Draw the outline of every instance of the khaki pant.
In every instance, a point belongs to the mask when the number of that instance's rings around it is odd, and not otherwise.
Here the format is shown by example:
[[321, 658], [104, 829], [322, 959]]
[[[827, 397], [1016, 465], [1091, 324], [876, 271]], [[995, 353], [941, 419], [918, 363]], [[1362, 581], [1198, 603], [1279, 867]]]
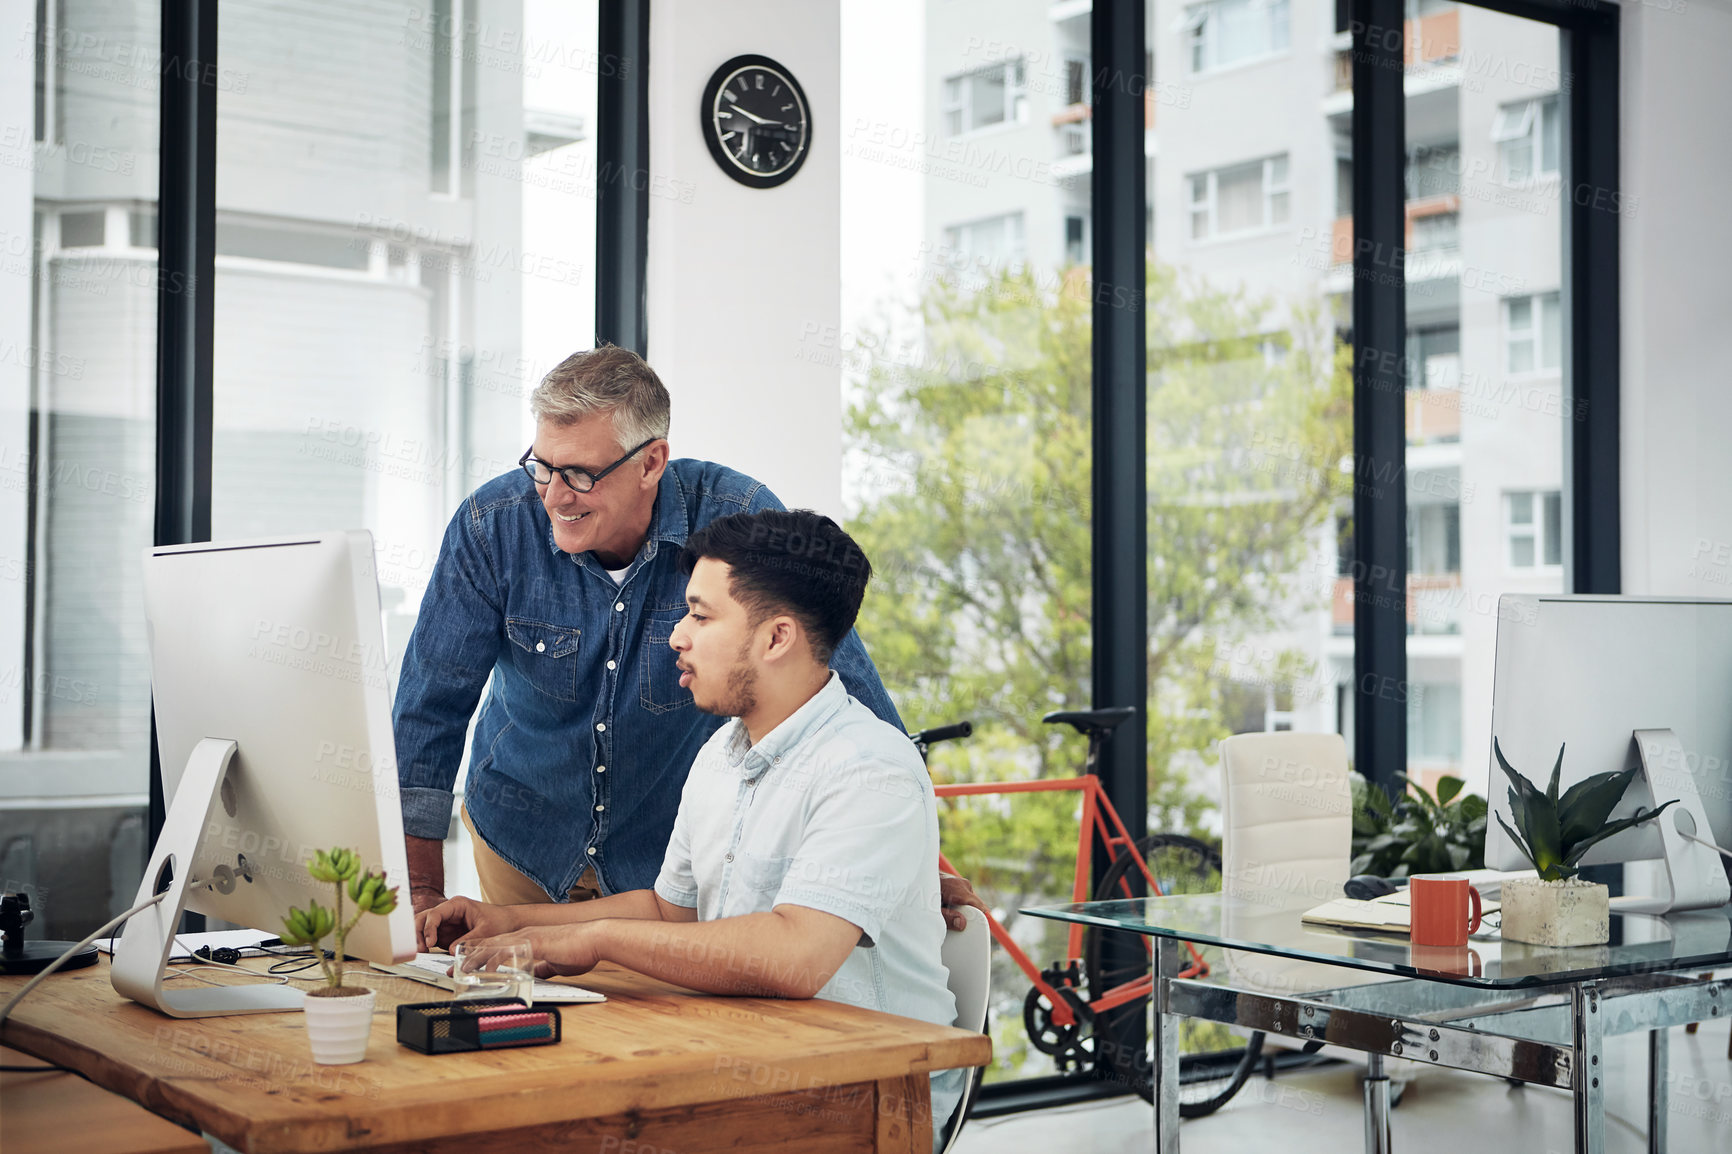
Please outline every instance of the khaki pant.
[[[472, 839], [474, 858], [484, 902], [501, 905], [547, 903], [552, 900], [542, 887], [497, 855], [477, 832], [465, 808], [461, 807], [460, 816]], [[593, 868], [588, 866], [569, 892], [570, 901], [585, 901], [600, 897], [599, 881]]]

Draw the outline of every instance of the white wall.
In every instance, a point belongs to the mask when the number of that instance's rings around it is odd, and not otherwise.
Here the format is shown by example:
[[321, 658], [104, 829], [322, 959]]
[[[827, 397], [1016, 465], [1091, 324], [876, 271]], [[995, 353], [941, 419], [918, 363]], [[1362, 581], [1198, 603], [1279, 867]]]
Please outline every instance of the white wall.
[[1667, 8], [1627, 2], [1622, 14], [1622, 183], [1625, 196], [1636, 198], [1622, 228], [1622, 571], [1624, 592], [1732, 597], [1732, 286], [1727, 279], [1732, 267], [1732, 137], [1725, 126], [1732, 111], [1732, 75], [1725, 63], [1732, 50], [1732, 0], [1672, 0]]
[[[785, 503], [840, 516], [841, 372], [818, 335], [840, 324], [840, 17], [838, 0], [660, 0], [651, 7], [650, 88], [651, 174], [648, 288], [649, 358], [674, 399], [671, 441], [674, 454], [718, 461], [765, 481]], [[703, 88], [717, 66], [744, 52], [767, 55], [789, 68], [806, 93], [813, 122], [809, 157], [793, 179], [771, 190], [750, 189], [728, 178], [713, 161], [701, 134], [699, 112]]]

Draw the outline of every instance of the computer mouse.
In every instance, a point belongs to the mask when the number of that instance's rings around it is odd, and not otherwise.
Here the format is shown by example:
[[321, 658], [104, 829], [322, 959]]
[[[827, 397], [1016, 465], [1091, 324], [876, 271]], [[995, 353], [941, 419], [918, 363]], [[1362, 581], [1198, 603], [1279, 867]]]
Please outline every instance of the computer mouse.
[[1398, 887], [1387, 879], [1373, 875], [1356, 875], [1344, 883], [1344, 893], [1347, 898], [1358, 900], [1369, 900], [1395, 892]]

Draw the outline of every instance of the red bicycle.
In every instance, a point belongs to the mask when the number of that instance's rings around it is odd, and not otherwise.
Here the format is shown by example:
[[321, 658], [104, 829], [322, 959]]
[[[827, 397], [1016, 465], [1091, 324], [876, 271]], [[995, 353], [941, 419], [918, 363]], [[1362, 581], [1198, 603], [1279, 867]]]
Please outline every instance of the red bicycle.
[[[1154, 1096], [1149, 1047], [1124, 1055], [1105, 1042], [1126, 1019], [1143, 1021], [1145, 1038], [1151, 1022], [1151, 940], [1143, 935], [1072, 924], [1068, 927], [1066, 957], [1041, 970], [995, 917], [987, 918], [992, 937], [1032, 984], [1022, 1006], [1025, 1029], [1034, 1048], [1052, 1057], [1061, 1072], [1087, 1067], [1102, 1078], [1127, 1082], [1149, 1101]], [[1133, 840], [1096, 775], [1101, 744], [1111, 731], [1137, 714], [1134, 706], [1047, 714], [1043, 723], [1070, 725], [1089, 740], [1082, 777], [935, 786], [938, 798], [1063, 791], [1082, 793], [1072, 901], [1089, 901], [1096, 840], [1110, 862], [1092, 893], [1094, 901], [1219, 890], [1221, 862], [1217, 849], [1185, 834], [1155, 833]], [[1243, 1087], [1261, 1055], [1263, 1033], [1241, 1040], [1218, 1024], [1184, 1018], [1180, 1033], [1181, 1117], [1199, 1117], [1216, 1110]], [[972, 724], [966, 721], [910, 734], [924, 759], [932, 745], [972, 735]], [[1180, 977], [1207, 977], [1212, 964], [1194, 944], [1184, 943], [1191, 960]], [[943, 853], [939, 857], [945, 872], [957, 873]]]

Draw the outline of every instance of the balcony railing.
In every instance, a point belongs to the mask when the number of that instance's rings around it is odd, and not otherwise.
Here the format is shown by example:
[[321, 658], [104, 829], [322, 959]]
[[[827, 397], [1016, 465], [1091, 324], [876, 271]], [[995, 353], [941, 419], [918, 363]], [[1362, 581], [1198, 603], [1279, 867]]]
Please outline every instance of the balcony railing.
[[[1408, 70], [1456, 59], [1460, 54], [1459, 10], [1452, 9], [1404, 22], [1404, 62]], [[1350, 48], [1336, 52], [1335, 59], [1334, 92], [1348, 91], [1351, 87], [1352, 57]]]
[[[1463, 601], [1460, 573], [1431, 575], [1408, 575], [1406, 583], [1405, 612], [1408, 634], [1413, 635], [1460, 635]], [[1338, 635], [1352, 634], [1354, 619], [1354, 580], [1344, 576], [1336, 578], [1332, 602], [1332, 631]]]
[[[1436, 251], [1456, 247], [1453, 241], [1454, 231], [1446, 226], [1433, 222], [1432, 218], [1447, 216], [1456, 218], [1459, 213], [1459, 196], [1448, 194], [1406, 202], [1404, 246], [1408, 251]], [[1332, 262], [1337, 265], [1351, 263], [1353, 256], [1353, 222], [1351, 216], [1337, 217], [1332, 226], [1331, 250]], [[1415, 220], [1428, 221], [1420, 229], [1418, 238], [1425, 243], [1416, 247]]]

